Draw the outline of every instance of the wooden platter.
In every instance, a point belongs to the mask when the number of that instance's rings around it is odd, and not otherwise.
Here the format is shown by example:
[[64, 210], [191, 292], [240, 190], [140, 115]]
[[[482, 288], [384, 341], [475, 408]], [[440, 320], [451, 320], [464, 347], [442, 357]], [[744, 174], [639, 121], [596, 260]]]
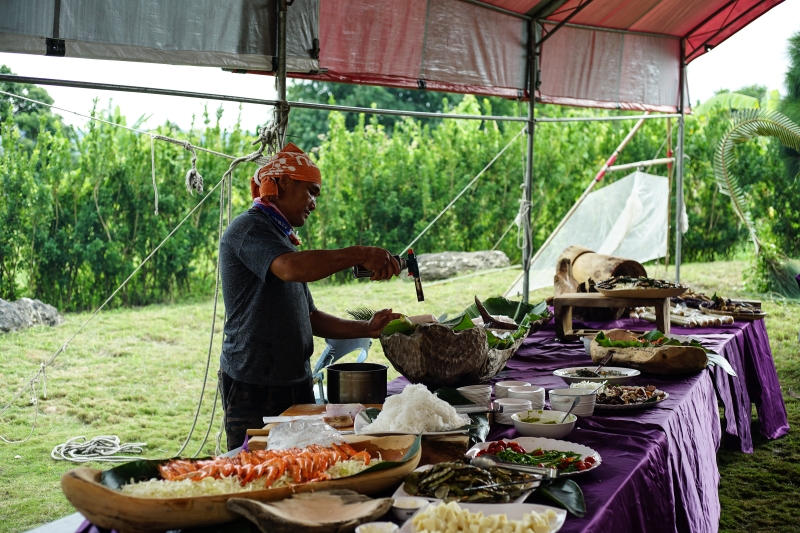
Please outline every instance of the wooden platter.
[[607, 297], [628, 298], [669, 298], [679, 296], [688, 290], [688, 287], [668, 289], [614, 289], [612, 290], [602, 289], [595, 287], [597, 291]]
[[[100, 482], [102, 470], [88, 468], [76, 468], [65, 473], [61, 480], [62, 490], [70, 503], [96, 526], [128, 533], [144, 533], [221, 524], [237, 518], [226, 507], [227, 500], [234, 498], [246, 498], [259, 501], [272, 501], [284, 499], [295, 493], [310, 492], [334, 489], [349, 489], [364, 494], [371, 494], [395, 487], [412, 471], [418, 466], [421, 454], [421, 448], [406, 462], [396, 467], [329, 481], [302, 484], [265, 490], [210, 496], [175, 498], [147, 498], [133, 497], [107, 487]], [[370, 437], [366, 436], [346, 436], [345, 440], [357, 450], [368, 450], [373, 457], [379, 453], [386, 461], [399, 461], [414, 444], [416, 437], [410, 436]]]

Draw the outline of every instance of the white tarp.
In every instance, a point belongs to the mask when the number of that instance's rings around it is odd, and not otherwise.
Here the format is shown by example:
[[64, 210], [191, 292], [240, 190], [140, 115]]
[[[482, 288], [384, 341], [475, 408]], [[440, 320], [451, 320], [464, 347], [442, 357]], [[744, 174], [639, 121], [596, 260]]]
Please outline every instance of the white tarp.
[[[531, 266], [530, 279], [530, 290], [553, 286], [557, 259], [565, 248], [572, 245], [581, 245], [598, 253], [622, 257], [644, 262], [665, 256], [667, 248], [667, 211], [669, 199], [668, 178], [637, 171], [621, 179], [589, 194], [558, 233], [542, 252]], [[507, 296], [515, 297], [523, 292], [521, 277], [508, 292]]]

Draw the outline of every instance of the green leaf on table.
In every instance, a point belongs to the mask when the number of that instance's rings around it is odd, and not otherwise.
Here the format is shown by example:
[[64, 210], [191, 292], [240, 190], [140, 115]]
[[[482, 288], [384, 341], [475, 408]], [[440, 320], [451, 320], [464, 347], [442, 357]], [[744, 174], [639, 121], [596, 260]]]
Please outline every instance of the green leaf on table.
[[451, 405], [477, 405], [467, 398], [456, 389], [448, 387], [444, 387], [436, 390], [434, 394]]
[[561, 478], [548, 482], [543, 482], [535, 491], [579, 518], [585, 516], [586, 508], [584, 497], [582, 491], [575, 481], [565, 478]]
[[100, 478], [101, 484], [114, 490], [118, 490], [124, 485], [134, 482], [138, 482], [161, 478], [158, 466], [170, 460], [165, 459], [163, 460], [137, 460], [123, 464], [102, 472]]
[[377, 408], [371, 407], [364, 409], [364, 412], [365, 416], [369, 419], [370, 423], [374, 422], [377, 417], [381, 412], [381, 410]]
[[468, 315], [464, 314], [459, 321], [459, 322], [452, 326], [452, 330], [456, 332], [471, 329], [475, 327], [475, 326], [471, 319]]
[[707, 350], [706, 354], [709, 361], [709, 365], [715, 365], [720, 367], [728, 374], [737, 378], [737, 374], [727, 359], [723, 356], [714, 352], [708, 351]]

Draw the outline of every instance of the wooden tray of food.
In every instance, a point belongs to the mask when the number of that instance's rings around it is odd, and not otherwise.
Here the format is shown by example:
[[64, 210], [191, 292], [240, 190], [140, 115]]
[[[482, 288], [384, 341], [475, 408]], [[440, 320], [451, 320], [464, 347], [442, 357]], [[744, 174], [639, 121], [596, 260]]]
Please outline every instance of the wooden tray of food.
[[246, 498], [259, 501], [272, 501], [284, 499], [295, 493], [312, 492], [330, 489], [349, 489], [364, 494], [371, 494], [395, 487], [411, 472], [416, 468], [420, 460], [421, 448], [417, 437], [405, 435], [385, 437], [346, 436], [345, 440], [357, 451], [366, 451], [374, 459], [380, 456], [385, 461], [400, 462], [382, 470], [371, 471], [328, 481], [321, 481], [292, 484], [276, 488], [202, 496], [174, 497], [170, 498], [136, 497], [111, 488], [102, 482], [103, 471], [90, 468], [75, 468], [64, 474], [61, 480], [62, 490], [70, 503], [96, 526], [131, 533], [143, 533], [222, 524], [237, 518], [225, 505], [230, 498]]

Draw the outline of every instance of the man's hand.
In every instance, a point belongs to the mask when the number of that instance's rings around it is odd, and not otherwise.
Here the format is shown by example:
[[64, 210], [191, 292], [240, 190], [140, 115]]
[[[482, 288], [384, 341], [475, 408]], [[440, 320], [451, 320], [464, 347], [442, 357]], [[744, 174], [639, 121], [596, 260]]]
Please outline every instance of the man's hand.
[[359, 251], [362, 256], [361, 264], [365, 269], [374, 272], [370, 279], [373, 281], [388, 279], [400, 273], [400, 265], [392, 255], [386, 250], [381, 248], [368, 246], [359, 247]]
[[398, 313], [393, 313], [391, 309], [384, 309], [375, 313], [371, 319], [367, 323], [367, 336], [371, 338], [378, 338], [381, 334], [382, 330], [393, 320], [400, 318], [402, 315]]

